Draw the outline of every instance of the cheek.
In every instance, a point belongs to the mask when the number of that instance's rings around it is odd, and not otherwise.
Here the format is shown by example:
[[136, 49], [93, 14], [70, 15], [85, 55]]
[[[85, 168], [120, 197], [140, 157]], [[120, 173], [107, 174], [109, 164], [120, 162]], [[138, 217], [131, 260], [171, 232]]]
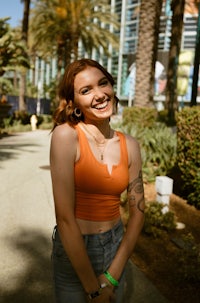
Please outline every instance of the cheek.
[[86, 100], [89, 99], [85, 96], [76, 96], [74, 99], [76, 105], [80, 107], [87, 105], [88, 101]]
[[82, 112], [87, 111], [91, 106], [91, 99], [85, 96], [83, 97], [78, 98], [75, 100], [76, 102], [75, 104], [79, 107]]
[[112, 87], [109, 89], [108, 90], [107, 94], [111, 96], [113, 99], [115, 95], [115, 93]]

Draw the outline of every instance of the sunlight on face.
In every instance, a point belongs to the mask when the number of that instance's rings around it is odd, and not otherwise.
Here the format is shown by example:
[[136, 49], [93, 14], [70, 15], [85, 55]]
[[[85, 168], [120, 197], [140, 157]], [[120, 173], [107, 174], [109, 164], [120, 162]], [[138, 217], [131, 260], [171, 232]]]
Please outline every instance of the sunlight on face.
[[94, 67], [87, 67], [86, 69], [76, 75], [74, 82], [75, 102], [76, 106], [80, 108], [84, 115], [85, 119], [103, 118], [103, 119], [107, 118], [111, 116], [113, 112], [114, 96], [114, 91], [112, 86], [106, 77], [102, 72], [102, 71]]

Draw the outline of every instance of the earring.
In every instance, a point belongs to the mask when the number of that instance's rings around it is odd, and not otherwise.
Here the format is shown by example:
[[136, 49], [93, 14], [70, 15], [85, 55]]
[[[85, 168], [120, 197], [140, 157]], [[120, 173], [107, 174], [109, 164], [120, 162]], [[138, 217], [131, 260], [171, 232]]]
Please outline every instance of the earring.
[[75, 108], [74, 111], [74, 115], [78, 118], [80, 118], [82, 114], [81, 110], [79, 108]]

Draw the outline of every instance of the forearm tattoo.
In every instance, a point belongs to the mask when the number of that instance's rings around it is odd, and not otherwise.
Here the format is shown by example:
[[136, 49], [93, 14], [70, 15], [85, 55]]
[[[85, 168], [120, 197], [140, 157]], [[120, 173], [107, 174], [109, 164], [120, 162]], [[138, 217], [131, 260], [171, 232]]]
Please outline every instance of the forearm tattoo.
[[[128, 193], [129, 206], [132, 207], [136, 207], [142, 212], [144, 212], [143, 206], [144, 198], [143, 179], [142, 181], [142, 171], [140, 170], [138, 177], [129, 184], [128, 187], [127, 191]], [[142, 194], [142, 196], [137, 202], [136, 200], [135, 194]]]

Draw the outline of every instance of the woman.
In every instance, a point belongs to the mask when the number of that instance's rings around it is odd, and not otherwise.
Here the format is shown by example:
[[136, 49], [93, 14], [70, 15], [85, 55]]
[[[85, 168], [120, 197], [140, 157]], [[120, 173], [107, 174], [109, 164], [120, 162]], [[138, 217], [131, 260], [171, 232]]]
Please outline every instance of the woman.
[[[114, 81], [112, 77], [98, 62], [88, 59], [81, 59], [72, 63], [67, 67], [59, 88], [60, 104], [54, 115], [55, 124], [52, 136], [50, 156], [52, 182], [57, 225], [54, 230], [53, 237], [53, 261], [56, 302], [63, 303], [83, 303], [92, 301], [94, 303], [123, 302], [123, 294], [125, 281], [124, 277], [125, 267], [128, 260], [132, 253], [139, 234], [142, 228], [144, 219], [144, 200], [140, 152], [138, 144], [132, 137], [111, 129], [109, 122], [112, 115], [116, 108], [117, 98], [113, 89]], [[130, 213], [129, 223], [124, 234], [119, 210], [120, 194], [127, 188]]]

